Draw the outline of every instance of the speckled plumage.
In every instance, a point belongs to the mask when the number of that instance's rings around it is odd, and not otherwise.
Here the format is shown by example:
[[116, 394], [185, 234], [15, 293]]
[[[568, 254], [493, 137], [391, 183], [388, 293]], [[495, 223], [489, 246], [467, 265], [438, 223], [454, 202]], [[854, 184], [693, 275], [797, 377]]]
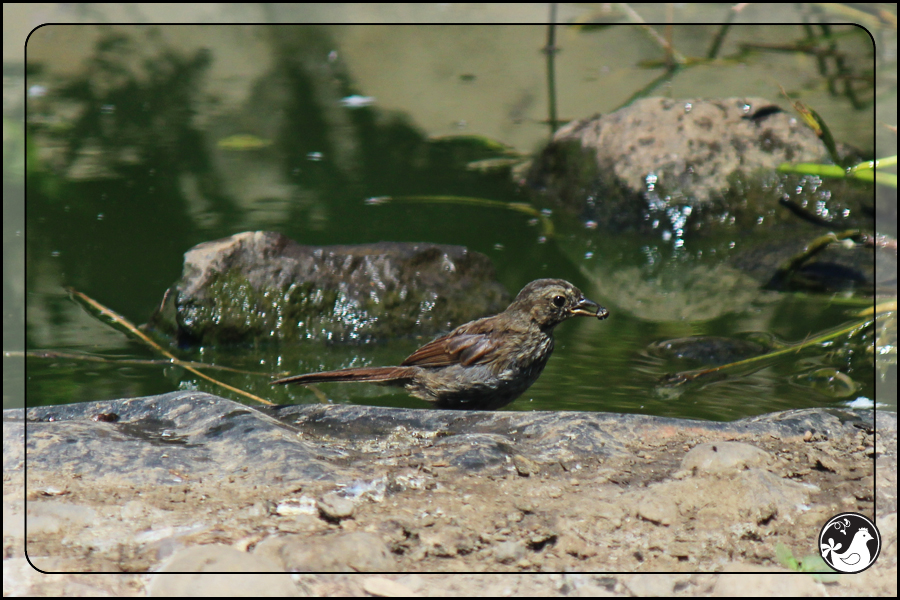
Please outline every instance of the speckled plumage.
[[277, 380], [273, 384], [359, 381], [404, 387], [412, 395], [435, 403], [438, 407], [487, 410], [499, 408], [515, 400], [537, 380], [553, 351], [553, 330], [558, 324], [574, 316], [593, 316], [604, 320], [609, 314], [606, 309], [585, 298], [581, 291], [569, 282], [557, 279], [540, 279], [527, 284], [504, 312], [464, 324], [418, 349], [397, 367], [365, 367], [299, 375]]

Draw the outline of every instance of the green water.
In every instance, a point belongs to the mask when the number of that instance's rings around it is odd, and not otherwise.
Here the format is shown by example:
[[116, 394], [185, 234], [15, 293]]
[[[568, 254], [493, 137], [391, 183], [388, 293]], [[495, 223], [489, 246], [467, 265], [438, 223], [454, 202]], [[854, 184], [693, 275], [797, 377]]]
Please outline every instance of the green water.
[[[593, 230], [574, 218], [550, 215], [557, 230], [550, 238], [530, 216], [501, 208], [427, 203], [366, 204], [366, 199], [379, 196], [450, 195], [522, 202], [528, 199], [507, 174], [485, 174], [465, 169], [483, 150], [428, 142], [428, 135], [456, 133], [488, 135], [528, 153], [546, 134], [541, 46], [544, 27], [519, 29], [529, 39], [535, 55], [504, 54], [500, 48], [474, 59], [464, 42], [423, 76], [413, 68], [414, 58], [384, 53], [384, 76], [430, 99], [441, 84], [451, 90], [435, 102], [464, 105], [456, 112], [444, 105], [437, 121], [425, 103], [410, 99], [410, 107], [382, 105], [383, 94], [362, 87], [373, 75], [360, 73], [384, 47], [397, 51], [386, 33], [368, 54], [359, 50], [360, 30], [327, 29], [269, 51], [272, 61], [258, 72], [244, 66], [215, 84], [209, 71], [157, 89], [149, 100], [147, 88], [121, 91], [113, 108], [102, 102], [96, 122], [72, 120], [88, 129], [67, 134], [99, 138], [107, 151], [99, 163], [116, 169], [117, 178], [73, 181], [44, 166], [57, 155], [39, 158], [43, 141], [33, 139], [27, 180], [26, 257], [26, 350], [90, 355], [105, 363], [66, 356], [26, 358], [28, 406], [151, 395], [179, 389], [197, 389], [249, 402], [176, 366], [125, 362], [132, 359], [161, 359], [153, 351], [83, 311], [65, 294], [65, 285], [77, 289], [140, 325], [180, 274], [182, 253], [198, 243], [250, 230], [277, 230], [303, 244], [318, 245], [397, 241], [459, 244], [489, 256], [511, 296], [532, 279], [551, 277], [569, 279], [612, 313], [607, 321], [576, 319], [558, 327], [556, 350], [540, 380], [506, 410], [576, 410], [638, 413], [723, 420], [793, 408], [840, 405], [856, 398], [876, 399], [876, 378], [872, 361], [849, 350], [840, 353], [843, 342], [809, 349], [739, 372], [672, 388], [660, 382], [669, 373], [703, 367], [702, 363], [654, 356], [647, 347], [662, 340], [698, 335], [735, 337], [759, 332], [786, 345], [852, 322], [858, 306], [839, 299], [756, 292], [710, 298], [708, 316], [641, 309], [641, 286], [630, 287], [629, 272], [648, 274], [646, 261], [652, 257], [660, 274], [678, 278], [684, 265], [703, 265], [690, 248], [677, 250], [663, 240]], [[245, 370], [254, 374], [206, 371], [225, 383], [278, 403], [320, 402], [321, 396], [304, 387], [270, 388], [269, 376], [354, 366], [396, 364], [429, 339], [398, 339], [354, 346], [312, 344], [301, 348], [211, 348], [175, 350], [180, 358]], [[610, 109], [649, 78], [636, 59], [658, 56], [637, 29], [615, 31], [603, 60], [588, 62], [591, 48], [604, 43], [598, 38], [566, 31], [564, 48], [583, 62], [563, 62], [559, 99], [566, 117]], [[762, 55], [705, 69], [718, 83], [691, 93], [686, 81], [695, 81], [698, 71], [689, 71], [656, 94], [777, 97], [776, 81], [790, 81], [799, 61], [815, 66], [806, 55]], [[857, 133], [856, 145], [871, 144], [872, 111], [850, 109], [844, 100], [819, 89], [808, 102], [833, 117], [832, 130]], [[328, 402], [427, 407], [401, 390], [363, 384], [320, 385]], [[122, 157], [130, 145], [102, 137], [109, 131], [134, 133], [145, 160], [131, 166]], [[327, 66], [330, 47], [347, 62], [332, 80], [315, 74], [308, 61]], [[58, 94], [61, 86], [47, 59], [32, 80]], [[350, 109], [335, 103], [351, 93], [377, 97], [374, 106]], [[839, 369], [854, 385], [822, 384], [815, 374], [824, 369]], [[258, 147], [235, 149], [221, 141], [241, 132], [254, 134]], [[603, 98], [604, 86], [589, 84], [612, 68], [616, 84], [612, 98]], [[66, 104], [34, 101], [28, 110], [51, 118]], [[228, 50], [211, 42], [202, 58], [218, 68]], [[228, 85], [245, 89], [246, 99], [226, 111]], [[487, 99], [495, 88], [496, 101], [469, 108], [474, 84]], [[460, 29], [460, 37], [470, 42], [503, 34]], [[482, 130], [473, 125], [487, 112], [496, 123]], [[736, 33], [734, 44], [758, 35], [750, 30]], [[565, 76], [583, 89], [570, 98]], [[279, 72], [272, 65], [279, 61], [297, 61]], [[714, 29], [692, 28], [711, 40]], [[635, 85], [624, 90], [630, 69]], [[284, 110], [275, 115], [273, 95]], [[616, 55], [615, 45], [631, 44]]]

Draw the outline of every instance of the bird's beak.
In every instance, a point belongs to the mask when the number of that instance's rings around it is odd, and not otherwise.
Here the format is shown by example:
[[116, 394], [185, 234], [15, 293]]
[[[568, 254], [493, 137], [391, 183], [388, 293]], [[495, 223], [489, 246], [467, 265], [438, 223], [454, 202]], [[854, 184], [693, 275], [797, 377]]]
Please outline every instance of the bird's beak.
[[596, 316], [599, 320], [606, 319], [609, 315], [609, 310], [590, 300], [583, 298], [575, 307], [571, 309], [570, 314], [577, 316]]

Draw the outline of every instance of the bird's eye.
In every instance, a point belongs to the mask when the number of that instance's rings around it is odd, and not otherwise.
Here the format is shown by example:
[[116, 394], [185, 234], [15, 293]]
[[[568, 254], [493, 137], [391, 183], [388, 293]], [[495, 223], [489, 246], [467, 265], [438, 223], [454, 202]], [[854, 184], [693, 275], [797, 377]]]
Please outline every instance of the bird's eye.
[[565, 297], [561, 295], [558, 295], [554, 297], [552, 301], [555, 306], [559, 308], [563, 307], [565, 305], [566, 301]]

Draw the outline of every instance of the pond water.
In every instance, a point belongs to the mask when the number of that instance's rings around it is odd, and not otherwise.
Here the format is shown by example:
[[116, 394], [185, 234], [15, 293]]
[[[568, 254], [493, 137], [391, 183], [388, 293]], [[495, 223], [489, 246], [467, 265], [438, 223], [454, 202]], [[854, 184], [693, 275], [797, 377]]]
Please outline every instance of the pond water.
[[[586, 410], [726, 420], [791, 408], [861, 404], [895, 396], [895, 365], [876, 378], [874, 359], [860, 350], [860, 338], [847, 335], [757, 364], [679, 385], [667, 383], [667, 375], [711, 366], [728, 354], [720, 347], [693, 359], [660, 350], [660, 343], [696, 336], [755, 342], [780, 349], [852, 324], [871, 298], [753, 291], [724, 298], [704, 287], [698, 269], [715, 279], [715, 262], [704, 263], [701, 246], [678, 247], [666, 236], [603, 231], [576, 217], [545, 212], [555, 231], [533, 216], [494, 205], [434, 201], [434, 197], [468, 197], [508, 203], [531, 199], [507, 171], [485, 171], [478, 159], [528, 155], [547, 139], [546, 26], [336, 27], [68, 28], [57, 25], [36, 31], [29, 43], [26, 250], [26, 350], [35, 353], [26, 359], [28, 406], [150, 395], [178, 389], [198, 389], [243, 401], [247, 399], [174, 366], [142, 362], [162, 359], [151, 349], [84, 311], [64, 290], [69, 285], [138, 324], [145, 322], [181, 272], [182, 254], [197, 243], [253, 230], [279, 231], [302, 244], [319, 245], [388, 241], [457, 244], [489, 256], [511, 296], [534, 278], [569, 279], [612, 313], [607, 321], [578, 319], [559, 326], [555, 353], [539, 381], [505, 410]], [[839, 141], [871, 152], [876, 143], [871, 90], [853, 101], [829, 88], [814, 54], [787, 50], [810, 33], [799, 26], [735, 27], [728, 31], [716, 61], [682, 70], [651, 93], [674, 98], [761, 96], [790, 108], [780, 95], [779, 84], [816, 109]], [[396, 364], [429, 339], [396, 339], [367, 344], [177, 349], [178, 357], [243, 371], [205, 371], [223, 382], [278, 403], [330, 402], [426, 407], [401, 390], [362, 384], [327, 384], [318, 389], [269, 387], [269, 376], [354, 366]], [[557, 28], [556, 89], [559, 122], [616, 109], [663, 72], [647, 62], [666, 59], [658, 45], [637, 26]], [[672, 28], [673, 46], [686, 57], [704, 57], [721, 28], [695, 25]], [[873, 64], [871, 41], [848, 28], [834, 30], [852, 68]], [[654, 308], [642, 303], [642, 287], [650, 277], [671, 279], [672, 301]], [[686, 294], [709, 294], [705, 308], [678, 308]], [[372, 198], [432, 197], [431, 201], [366, 202]]]

